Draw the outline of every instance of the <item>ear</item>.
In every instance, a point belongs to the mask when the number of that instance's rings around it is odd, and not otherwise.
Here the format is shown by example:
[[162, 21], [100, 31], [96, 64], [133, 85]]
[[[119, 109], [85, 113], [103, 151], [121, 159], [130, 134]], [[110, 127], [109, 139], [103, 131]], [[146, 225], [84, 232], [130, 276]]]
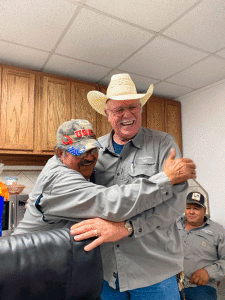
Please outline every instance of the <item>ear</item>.
[[63, 150], [58, 148], [55, 150], [56, 153], [60, 158], [61, 159], [63, 155]]
[[105, 115], [106, 113], [107, 118], [109, 118], [109, 114], [107, 110], [108, 109], [104, 109]]

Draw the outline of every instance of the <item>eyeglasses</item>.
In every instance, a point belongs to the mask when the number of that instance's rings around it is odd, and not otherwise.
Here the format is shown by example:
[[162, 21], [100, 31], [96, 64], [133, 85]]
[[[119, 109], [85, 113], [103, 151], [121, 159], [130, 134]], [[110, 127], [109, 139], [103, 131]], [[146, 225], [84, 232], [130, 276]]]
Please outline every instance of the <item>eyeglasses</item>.
[[137, 105], [132, 105], [125, 107], [121, 107], [110, 110], [111, 109], [106, 109], [108, 110], [114, 114], [116, 116], [121, 116], [126, 112], [124, 111], [129, 110], [129, 112], [133, 114], [137, 113], [141, 111], [141, 105], [139, 104], [135, 104]]
[[77, 158], [81, 159], [85, 158], [88, 154], [91, 154], [93, 156], [97, 154], [99, 150], [98, 148], [94, 148], [81, 154], [76, 156]]

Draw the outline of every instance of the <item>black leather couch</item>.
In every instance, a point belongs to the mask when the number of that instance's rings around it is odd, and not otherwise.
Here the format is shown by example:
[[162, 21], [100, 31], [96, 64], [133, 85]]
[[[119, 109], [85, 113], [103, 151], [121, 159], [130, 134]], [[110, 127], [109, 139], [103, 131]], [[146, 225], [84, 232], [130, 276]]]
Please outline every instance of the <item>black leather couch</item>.
[[31, 300], [35, 299], [50, 300], [74, 300], [78, 299], [93, 300], [101, 299], [100, 295], [102, 287], [102, 267], [101, 262], [100, 249], [97, 248], [89, 252], [83, 250], [84, 246], [90, 242], [90, 240], [79, 242], [75, 242], [68, 229], [58, 229], [44, 232], [36, 232], [27, 234], [4, 237], [0, 237], [0, 300]]

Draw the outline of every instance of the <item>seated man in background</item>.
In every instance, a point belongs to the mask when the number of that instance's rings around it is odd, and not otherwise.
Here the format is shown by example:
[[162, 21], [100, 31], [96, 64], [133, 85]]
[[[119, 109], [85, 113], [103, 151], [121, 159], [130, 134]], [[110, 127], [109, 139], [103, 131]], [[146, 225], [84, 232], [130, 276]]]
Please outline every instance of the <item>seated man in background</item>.
[[217, 281], [220, 281], [225, 275], [225, 233], [223, 227], [219, 224], [213, 221], [206, 216], [205, 198], [200, 192], [192, 192], [188, 194], [186, 203], [185, 216], [182, 216], [178, 221], [178, 228], [183, 241], [184, 255], [184, 272], [185, 276], [184, 283], [185, 300], [211, 300], [217, 299], [217, 295], [216, 291], [217, 285]]
[[[165, 178], [161, 182], [156, 178], [137, 178], [132, 184], [126, 185], [106, 187], [94, 184], [88, 180], [92, 173], [98, 158], [98, 150], [101, 146], [96, 139], [92, 130], [92, 126], [87, 120], [72, 120], [62, 124], [57, 131], [57, 144], [55, 148], [56, 155], [49, 160], [38, 177], [33, 189], [29, 196], [29, 200], [23, 220], [19, 224], [14, 233], [18, 234], [41, 230], [47, 230], [65, 227], [70, 228], [75, 221], [98, 217], [116, 222], [124, 221], [169, 199], [172, 193], [172, 186], [167, 178], [172, 178], [173, 183], [177, 183], [182, 182], [191, 176], [195, 167], [194, 163], [189, 161], [175, 159], [174, 153], [165, 161], [164, 174]], [[119, 239], [130, 234], [129, 230], [125, 227], [125, 223], [116, 223], [117, 237], [115, 238]], [[92, 236], [98, 236], [97, 230], [92, 230]], [[165, 180], [169, 182], [166, 186], [162, 186]], [[178, 172], [181, 167], [182, 171]]]

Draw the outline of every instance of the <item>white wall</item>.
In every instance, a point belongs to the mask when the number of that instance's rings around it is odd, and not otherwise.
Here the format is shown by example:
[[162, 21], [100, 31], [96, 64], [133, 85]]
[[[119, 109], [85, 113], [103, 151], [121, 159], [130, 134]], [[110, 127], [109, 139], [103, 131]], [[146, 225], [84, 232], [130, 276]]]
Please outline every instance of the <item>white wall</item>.
[[183, 147], [183, 151], [184, 157], [189, 157], [193, 159], [197, 166], [197, 180], [209, 194], [209, 203], [211, 219], [218, 222], [225, 227], [225, 81], [223, 80], [205, 88], [189, 94], [183, 97], [178, 98], [177, 100], [181, 101], [182, 119]]

